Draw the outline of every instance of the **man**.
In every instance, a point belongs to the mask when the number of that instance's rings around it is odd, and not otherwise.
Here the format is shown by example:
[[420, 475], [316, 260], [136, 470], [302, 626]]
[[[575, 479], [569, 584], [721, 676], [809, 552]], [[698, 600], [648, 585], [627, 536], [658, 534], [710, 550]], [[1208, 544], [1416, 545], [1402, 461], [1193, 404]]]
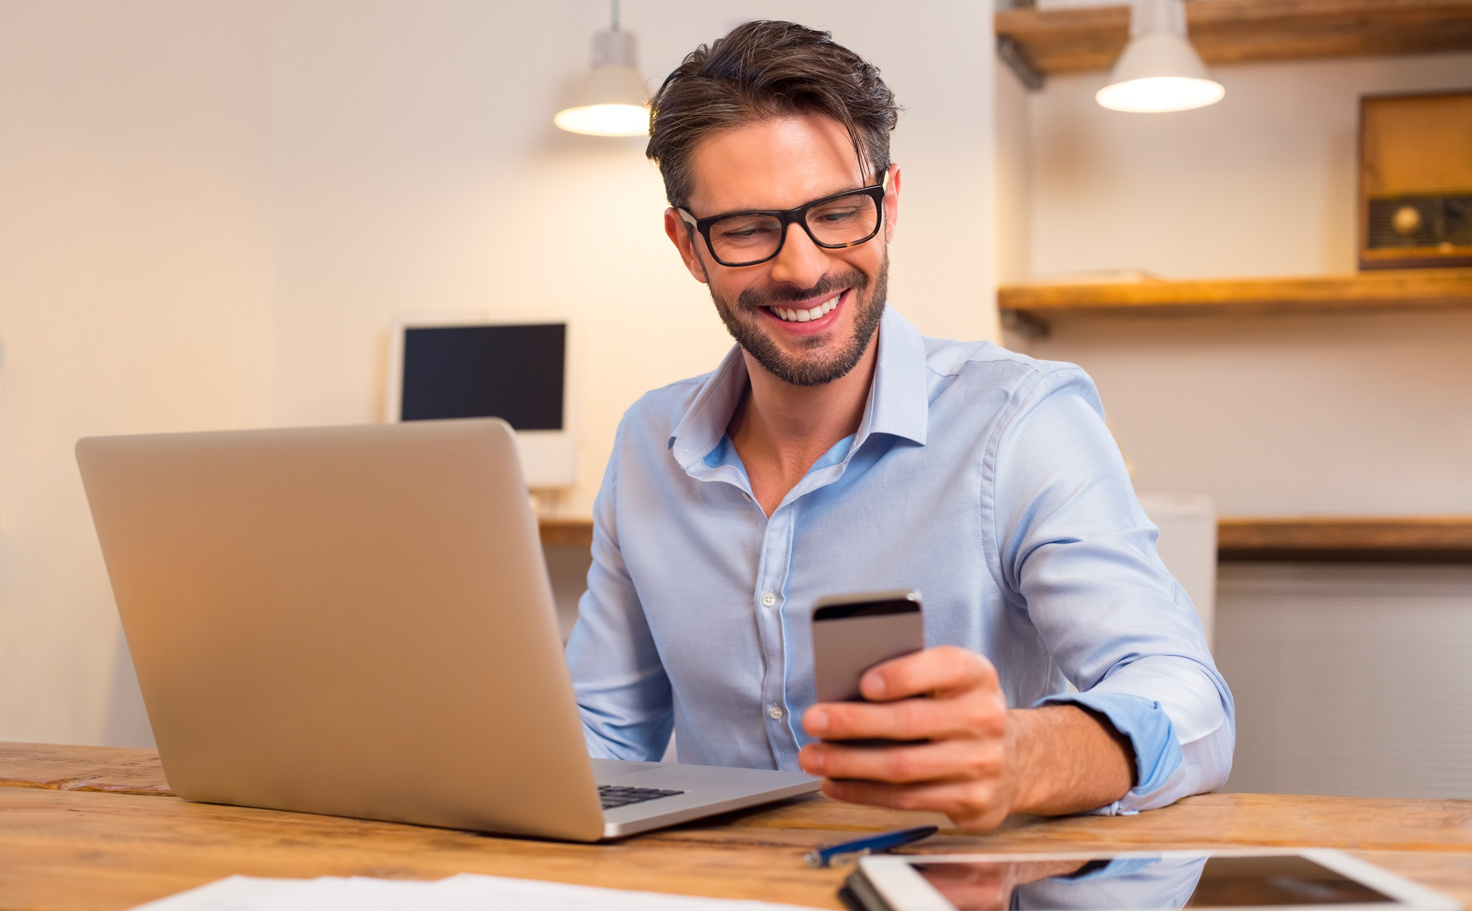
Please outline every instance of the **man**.
[[[822, 33], [782, 22], [750, 22], [688, 56], [655, 96], [648, 154], [660, 167], [669, 200], [664, 229], [738, 343], [713, 373], [648, 393], [625, 414], [595, 509], [594, 562], [568, 655], [592, 753], [626, 760], [659, 758], [673, 727], [682, 762], [795, 769], [824, 777], [824, 793], [841, 800], [944, 812], [960, 826], [985, 832], [1011, 813], [1131, 812], [1219, 786], [1229, 771], [1234, 735], [1232, 697], [1211, 661], [1194, 608], [1154, 554], [1155, 531], [1138, 506], [1091, 381], [1072, 365], [1034, 361], [990, 345], [926, 339], [886, 305], [888, 246], [898, 222], [901, 175], [887, 151], [898, 108], [876, 69]], [[914, 588], [923, 594], [927, 650], [871, 668], [861, 683], [868, 702], [815, 705], [809, 611], [821, 595]], [[892, 746], [846, 746], [852, 738], [890, 738]]]

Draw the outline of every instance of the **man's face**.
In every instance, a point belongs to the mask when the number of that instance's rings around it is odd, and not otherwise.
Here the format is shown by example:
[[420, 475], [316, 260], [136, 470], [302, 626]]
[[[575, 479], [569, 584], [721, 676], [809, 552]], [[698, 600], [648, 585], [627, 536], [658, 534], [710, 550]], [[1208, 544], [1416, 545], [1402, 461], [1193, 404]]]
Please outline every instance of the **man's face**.
[[[701, 237], [671, 209], [666, 212], [666, 229], [694, 278], [708, 284], [717, 309], [732, 336], [761, 367], [785, 382], [804, 387], [825, 384], [848, 374], [868, 350], [885, 303], [887, 291], [887, 244], [896, 222], [899, 168], [892, 166], [881, 233], [866, 243], [843, 249], [818, 248], [799, 224], [789, 225], [782, 249], [774, 259], [751, 266], [727, 267], [715, 262]], [[839, 123], [817, 114], [764, 120], [712, 134], [697, 144], [691, 160], [694, 190], [686, 208], [697, 217], [747, 210], [782, 210], [877, 182], [876, 176], [862, 173], [848, 134]], [[794, 313], [816, 311], [816, 318], [788, 319]]]

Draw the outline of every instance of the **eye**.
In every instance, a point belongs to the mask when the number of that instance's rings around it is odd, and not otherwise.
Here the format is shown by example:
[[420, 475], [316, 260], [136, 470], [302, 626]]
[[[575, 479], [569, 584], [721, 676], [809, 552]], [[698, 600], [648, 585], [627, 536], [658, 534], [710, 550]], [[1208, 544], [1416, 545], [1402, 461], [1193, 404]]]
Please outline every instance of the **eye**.
[[738, 217], [723, 220], [712, 226], [712, 239], [723, 244], [744, 245], [765, 242], [775, 235], [778, 229], [777, 222], [773, 219], [762, 217]]
[[840, 204], [835, 204], [812, 210], [808, 217], [809, 222], [816, 225], [832, 226], [845, 224], [859, 218], [862, 211], [861, 207], [852, 203], [846, 202]]

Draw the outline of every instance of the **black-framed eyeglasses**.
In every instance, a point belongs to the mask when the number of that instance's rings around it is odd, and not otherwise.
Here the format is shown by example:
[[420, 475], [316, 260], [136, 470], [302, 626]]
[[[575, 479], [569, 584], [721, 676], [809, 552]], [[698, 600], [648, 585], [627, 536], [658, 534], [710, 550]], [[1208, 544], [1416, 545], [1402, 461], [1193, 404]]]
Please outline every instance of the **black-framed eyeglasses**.
[[827, 249], [840, 249], [859, 245], [872, 239], [882, 227], [884, 197], [890, 177], [887, 170], [883, 180], [878, 184], [821, 198], [789, 210], [750, 210], [699, 218], [682, 208], [676, 210], [684, 222], [702, 234], [714, 259], [723, 266], [734, 267], [755, 265], [775, 258], [784, 245], [788, 227], [795, 223], [801, 226], [816, 246]]

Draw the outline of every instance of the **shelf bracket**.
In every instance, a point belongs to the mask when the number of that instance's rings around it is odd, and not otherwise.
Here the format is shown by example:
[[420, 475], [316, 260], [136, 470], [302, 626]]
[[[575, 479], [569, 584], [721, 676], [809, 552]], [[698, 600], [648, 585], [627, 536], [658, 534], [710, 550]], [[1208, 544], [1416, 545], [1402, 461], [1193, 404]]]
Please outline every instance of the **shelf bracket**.
[[1035, 67], [1027, 57], [1021, 46], [1012, 38], [1006, 35], [998, 35], [996, 44], [998, 56], [1013, 72], [1029, 91], [1039, 91], [1043, 89], [1046, 81], [1043, 73]]
[[1048, 322], [1026, 311], [1013, 309], [1002, 309], [999, 313], [1000, 322], [1003, 329], [1014, 333], [1030, 340], [1038, 340], [1046, 338], [1050, 335], [1051, 328]]

